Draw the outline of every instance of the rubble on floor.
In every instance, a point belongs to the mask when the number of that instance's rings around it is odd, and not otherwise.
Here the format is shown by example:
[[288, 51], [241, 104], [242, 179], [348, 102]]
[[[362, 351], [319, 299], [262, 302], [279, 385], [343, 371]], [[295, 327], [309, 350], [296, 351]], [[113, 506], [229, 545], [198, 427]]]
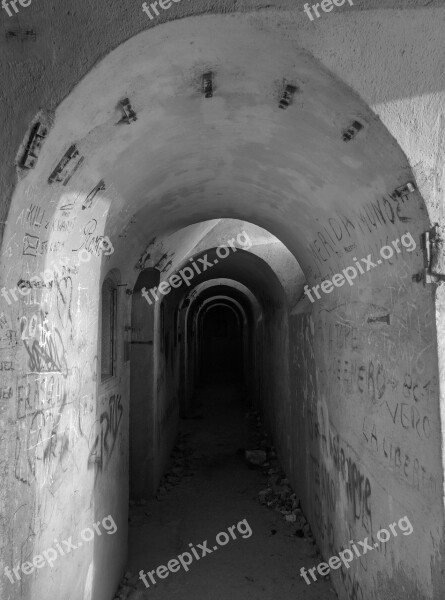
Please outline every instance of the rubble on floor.
[[261, 465], [266, 462], [267, 458], [266, 452], [262, 450], [246, 450], [245, 452], [245, 456], [246, 460], [252, 464], [257, 465]]
[[300, 507], [300, 502], [281, 469], [277, 465], [265, 471], [265, 473], [268, 477], [267, 486], [258, 493], [258, 499], [260, 503], [275, 511], [281, 513], [285, 521], [291, 525], [291, 534], [300, 537], [304, 537], [315, 543], [308, 523]]
[[281, 468], [274, 448], [268, 435], [262, 428], [261, 420], [256, 411], [250, 411], [245, 417], [255, 419], [258, 430], [258, 444], [259, 448], [245, 451], [245, 457], [248, 462], [261, 468], [267, 479], [267, 484], [258, 494], [258, 499], [261, 504], [280, 513], [289, 525], [290, 535], [305, 538], [315, 544], [309, 524], [300, 507], [300, 501]]
[[142, 596], [140, 591], [137, 590], [137, 586], [139, 581], [139, 575], [134, 575], [130, 572], [126, 572], [118, 589], [115, 595], [113, 600], [142, 600], [143, 596]]
[[[156, 500], [162, 500], [172, 488], [185, 482], [195, 475], [196, 471], [196, 458], [188, 440], [188, 434], [180, 434], [170, 456], [169, 463], [165, 472], [161, 479], [155, 495]], [[138, 510], [131, 510], [135, 507], [143, 507], [149, 504], [149, 500], [145, 499], [129, 500], [130, 509], [129, 522], [136, 524], [140, 524], [145, 522], [145, 517], [149, 517], [151, 513]]]
[[178, 485], [189, 478], [194, 476], [196, 472], [195, 458], [193, 455], [193, 450], [190, 445], [188, 440], [189, 434], [180, 434], [178, 440], [171, 453], [169, 465], [160, 481], [156, 495], [156, 499], [160, 500], [167, 494], [169, 490]]
[[[190, 434], [186, 433], [180, 433], [170, 456], [166, 470], [160, 481], [158, 488], [155, 495], [156, 500], [162, 500], [172, 488], [186, 482], [196, 474], [197, 457], [189, 441]], [[129, 571], [125, 575], [113, 600], [143, 600], [143, 584], [141, 583], [138, 575], [132, 575]], [[150, 517], [151, 513], [139, 509], [134, 507], [143, 507], [149, 505], [149, 500], [145, 499], [141, 499], [136, 501], [130, 500], [130, 508], [129, 521], [134, 525], [141, 525], [147, 522], [146, 517]]]

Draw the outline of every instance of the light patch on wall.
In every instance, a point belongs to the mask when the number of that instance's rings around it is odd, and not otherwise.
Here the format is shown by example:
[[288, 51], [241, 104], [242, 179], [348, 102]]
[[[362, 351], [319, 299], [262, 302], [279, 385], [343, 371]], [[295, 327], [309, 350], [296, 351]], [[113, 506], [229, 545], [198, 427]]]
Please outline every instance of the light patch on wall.
[[347, 166], [353, 169], [359, 169], [363, 166], [363, 162], [352, 158], [348, 156], [344, 156], [340, 158], [340, 161]]
[[86, 578], [84, 592], [83, 596], [83, 600], [92, 600], [93, 581], [94, 567], [94, 562], [92, 561], [89, 566], [89, 567]]

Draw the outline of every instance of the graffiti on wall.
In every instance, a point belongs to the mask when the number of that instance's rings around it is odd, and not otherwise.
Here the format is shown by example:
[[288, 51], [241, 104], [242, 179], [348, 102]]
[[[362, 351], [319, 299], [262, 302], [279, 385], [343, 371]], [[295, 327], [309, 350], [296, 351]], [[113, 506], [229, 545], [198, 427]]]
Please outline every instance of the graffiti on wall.
[[312, 454], [310, 454], [312, 476], [315, 487], [314, 498], [314, 511], [315, 521], [320, 533], [322, 542], [326, 544], [331, 552], [334, 552], [335, 546], [335, 539], [333, 517], [335, 513], [337, 501], [337, 492], [334, 481], [323, 462], [322, 463]]
[[63, 417], [66, 407], [67, 397], [65, 393], [59, 405], [52, 410], [35, 410], [26, 421], [26, 436], [19, 428], [17, 431], [14, 458], [14, 474], [16, 479], [29, 486], [34, 481], [38, 481], [41, 486], [47, 484], [55, 490], [54, 486], [61, 475], [68, 470], [71, 447], [71, 426], [67, 423], [63, 425]]
[[336, 358], [335, 362], [331, 363], [329, 372], [339, 383], [339, 390], [351, 393], [356, 393], [365, 394], [370, 399], [372, 403], [377, 403], [384, 396], [387, 384], [391, 384], [393, 381], [386, 372], [380, 360], [370, 359], [365, 362], [355, 359]]
[[89, 448], [88, 467], [96, 470], [96, 480], [99, 473], [102, 473], [109, 463], [117, 442], [119, 430], [123, 414], [123, 408], [121, 394], [113, 394], [108, 400], [108, 407], [101, 413], [100, 417], [96, 420], [91, 429], [89, 439]]
[[[35, 339], [30, 343], [23, 337], [23, 343], [28, 355], [28, 367], [31, 373], [37, 373], [54, 372], [65, 373], [67, 370], [67, 357], [65, 347], [60, 330], [54, 326], [50, 332], [47, 324], [44, 324], [45, 337], [42, 344], [40, 339]], [[26, 322], [22, 321], [26, 317], [22, 317], [21, 328], [22, 337], [25, 332]]]
[[58, 318], [62, 327], [70, 337], [72, 337], [73, 329], [72, 309], [73, 297], [73, 284], [71, 275], [66, 275], [62, 277], [55, 274], [54, 280], [56, 293], [56, 306]]
[[[342, 562], [340, 570], [339, 571], [343, 586], [345, 589], [348, 596], [349, 600], [365, 600], [365, 596], [362, 588], [358, 574], [350, 569], [346, 570]], [[339, 551], [346, 549], [341, 547]]]
[[371, 484], [369, 479], [363, 472], [358, 462], [351, 457], [345, 443], [341, 441], [339, 434], [334, 435], [330, 429], [329, 434], [329, 445], [330, 453], [335, 469], [339, 473], [346, 489], [347, 497], [351, 510], [351, 514], [356, 521], [360, 521], [366, 532], [371, 533], [372, 529], [371, 496]]
[[[325, 268], [332, 258], [337, 259], [347, 253], [353, 252], [357, 247], [356, 241], [365, 235], [374, 233], [392, 226], [397, 222], [405, 224], [412, 220], [409, 214], [410, 208], [415, 208], [407, 195], [396, 198], [388, 196], [366, 203], [356, 216], [348, 217], [340, 213], [336, 216], [331, 217], [325, 222], [321, 223], [311, 242], [306, 245], [310, 255], [314, 260], [314, 265], [319, 266], [319, 273], [314, 275], [317, 277], [321, 275], [321, 269]], [[310, 271], [314, 270], [311, 266]]]
[[408, 451], [404, 450], [403, 445], [393, 441], [389, 435], [381, 432], [375, 422], [369, 417], [365, 416], [363, 422], [362, 435], [369, 449], [395, 471], [397, 475], [414, 488], [427, 494], [432, 494], [436, 493], [438, 486], [436, 479], [416, 455], [415, 449]]
[[75, 367], [63, 372], [50, 372], [24, 375], [18, 379], [15, 388], [17, 425], [14, 458], [14, 476], [19, 482], [28, 486], [35, 482], [42, 487], [47, 485], [52, 493], [61, 485], [65, 473], [72, 469], [75, 463], [74, 446], [83, 438], [86, 445], [88, 439], [86, 422], [94, 409], [93, 394], [87, 394], [88, 384], [97, 378], [97, 356], [93, 361], [84, 364], [82, 368]]

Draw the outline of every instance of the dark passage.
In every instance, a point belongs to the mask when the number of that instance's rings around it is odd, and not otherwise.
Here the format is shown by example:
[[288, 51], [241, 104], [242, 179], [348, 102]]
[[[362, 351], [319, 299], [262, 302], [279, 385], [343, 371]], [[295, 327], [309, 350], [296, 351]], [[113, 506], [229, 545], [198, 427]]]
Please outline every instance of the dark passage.
[[240, 382], [242, 377], [242, 334], [240, 318], [232, 309], [226, 306], [216, 305], [209, 309], [202, 320], [202, 326], [200, 350], [200, 379], [202, 383], [221, 382]]
[[[269, 600], [273, 598], [292, 600], [298, 598], [332, 600], [336, 597], [328, 581], [320, 581], [308, 587], [299, 575], [300, 566], [310, 567], [320, 561], [313, 544], [305, 538], [295, 537], [293, 525], [285, 521], [281, 513], [258, 503], [258, 492], [266, 486], [269, 467], [256, 468], [246, 463], [241, 448], [259, 448], [262, 437], [256, 425], [256, 418], [244, 404], [240, 389], [234, 385], [213, 385], [202, 389], [195, 401], [201, 408], [203, 418], [182, 420], [178, 442], [156, 498], [130, 507], [129, 569], [138, 588], [131, 596], [132, 600], [155, 598], [159, 600], [247, 600]], [[155, 585], [148, 579], [149, 589], [138, 579], [139, 571], [150, 572], [191, 550], [190, 543], [202, 558], [192, 560], [187, 573], [182, 567], [162, 579], [154, 572]], [[227, 532], [232, 526], [236, 539], [230, 538], [226, 545], [217, 545], [216, 538], [220, 532]], [[202, 557], [202, 550], [197, 546], [205, 541], [211, 552]], [[245, 519], [252, 532], [250, 536], [243, 524], [238, 532], [237, 524]]]

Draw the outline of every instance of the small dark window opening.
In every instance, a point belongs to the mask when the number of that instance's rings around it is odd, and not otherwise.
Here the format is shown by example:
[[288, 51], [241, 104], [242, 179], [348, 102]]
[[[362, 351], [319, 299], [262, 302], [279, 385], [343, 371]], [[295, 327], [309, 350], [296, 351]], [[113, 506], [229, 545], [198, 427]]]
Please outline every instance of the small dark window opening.
[[103, 284], [102, 289], [102, 298], [101, 317], [102, 321], [101, 338], [101, 380], [103, 381], [115, 375], [116, 371], [116, 344], [117, 312], [117, 290], [115, 285], [110, 279], [106, 279]]

